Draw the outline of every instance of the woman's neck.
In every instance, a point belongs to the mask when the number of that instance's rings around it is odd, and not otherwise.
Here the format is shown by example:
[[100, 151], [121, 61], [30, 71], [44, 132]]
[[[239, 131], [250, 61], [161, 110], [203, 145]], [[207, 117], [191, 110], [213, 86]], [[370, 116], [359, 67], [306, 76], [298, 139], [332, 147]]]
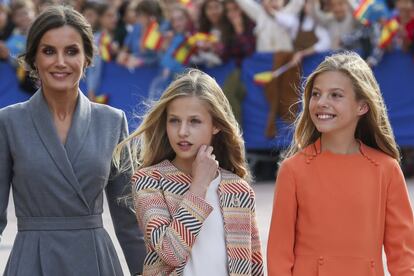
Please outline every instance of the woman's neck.
[[325, 135], [321, 135], [321, 151], [329, 151], [333, 153], [340, 154], [353, 154], [359, 152], [359, 148], [360, 144], [359, 144], [358, 140], [353, 137], [334, 137]]
[[43, 90], [43, 94], [48, 105], [51, 111], [58, 119], [63, 121], [67, 117], [72, 115], [75, 109], [76, 104], [79, 93], [78, 91], [74, 92], [75, 91], [67, 92], [52, 92]]

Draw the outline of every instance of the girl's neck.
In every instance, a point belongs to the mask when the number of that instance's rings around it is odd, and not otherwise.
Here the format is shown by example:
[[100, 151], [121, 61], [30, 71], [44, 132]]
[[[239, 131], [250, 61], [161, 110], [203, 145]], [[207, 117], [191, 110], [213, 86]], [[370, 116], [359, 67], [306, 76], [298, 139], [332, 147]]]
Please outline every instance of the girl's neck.
[[179, 170], [184, 173], [188, 175], [191, 175], [192, 173], [192, 165], [193, 161], [191, 161], [177, 160], [175, 157], [172, 161], [172, 164]]
[[353, 137], [347, 138], [349, 137], [334, 137], [325, 135], [321, 135], [321, 151], [327, 151], [338, 154], [353, 154], [359, 152], [359, 148], [360, 144], [359, 144], [358, 140]]

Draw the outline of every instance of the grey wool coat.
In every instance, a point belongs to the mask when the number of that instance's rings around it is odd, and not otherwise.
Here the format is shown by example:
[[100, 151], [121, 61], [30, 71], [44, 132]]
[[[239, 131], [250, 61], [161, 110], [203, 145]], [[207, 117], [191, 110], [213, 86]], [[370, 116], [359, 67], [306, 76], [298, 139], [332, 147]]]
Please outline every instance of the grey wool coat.
[[6, 213], [10, 189], [12, 187], [18, 226], [18, 231], [4, 274], [8, 276], [84, 276], [123, 275], [117, 254], [106, 230], [102, 226], [103, 194], [105, 190], [116, 234], [124, 253], [131, 273], [141, 272], [145, 249], [142, 236], [133, 213], [117, 203], [117, 199], [130, 186], [129, 174], [115, 174], [111, 164], [111, 158], [115, 145], [127, 135], [127, 123], [123, 112], [112, 107], [91, 103], [80, 91], [77, 104], [65, 145], [60, 142], [53, 121], [52, 115], [40, 89], [26, 102], [16, 104], [0, 109], [0, 236], [7, 223]]

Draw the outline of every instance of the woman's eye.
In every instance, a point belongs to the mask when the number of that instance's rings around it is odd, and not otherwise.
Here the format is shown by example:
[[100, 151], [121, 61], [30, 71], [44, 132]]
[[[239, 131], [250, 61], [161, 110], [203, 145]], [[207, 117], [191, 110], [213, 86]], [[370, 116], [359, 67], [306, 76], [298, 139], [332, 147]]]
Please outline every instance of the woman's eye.
[[70, 48], [67, 50], [67, 54], [72, 56], [77, 54], [79, 51], [77, 48]]
[[342, 97], [342, 95], [338, 93], [332, 93], [332, 97], [334, 98], [338, 98]]
[[178, 121], [179, 120], [175, 118], [171, 118], [167, 121], [170, 123], [177, 123]]
[[55, 51], [51, 48], [44, 48], [42, 52], [47, 55], [52, 55], [54, 52]]
[[197, 124], [202, 122], [198, 119], [191, 119], [191, 123], [193, 124]]

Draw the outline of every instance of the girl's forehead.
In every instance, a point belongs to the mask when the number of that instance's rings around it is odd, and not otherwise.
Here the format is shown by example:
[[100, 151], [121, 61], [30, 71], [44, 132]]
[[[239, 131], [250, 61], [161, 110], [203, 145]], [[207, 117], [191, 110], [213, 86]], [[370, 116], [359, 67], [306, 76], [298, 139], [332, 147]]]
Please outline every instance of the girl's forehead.
[[183, 109], [179, 111], [184, 112], [188, 110], [192, 110], [193, 111], [198, 110], [202, 111], [209, 110], [210, 106], [207, 101], [197, 96], [190, 95], [188, 96], [181, 96], [176, 98], [172, 100], [168, 103], [166, 108], [168, 113], [169, 110], [176, 110]]

